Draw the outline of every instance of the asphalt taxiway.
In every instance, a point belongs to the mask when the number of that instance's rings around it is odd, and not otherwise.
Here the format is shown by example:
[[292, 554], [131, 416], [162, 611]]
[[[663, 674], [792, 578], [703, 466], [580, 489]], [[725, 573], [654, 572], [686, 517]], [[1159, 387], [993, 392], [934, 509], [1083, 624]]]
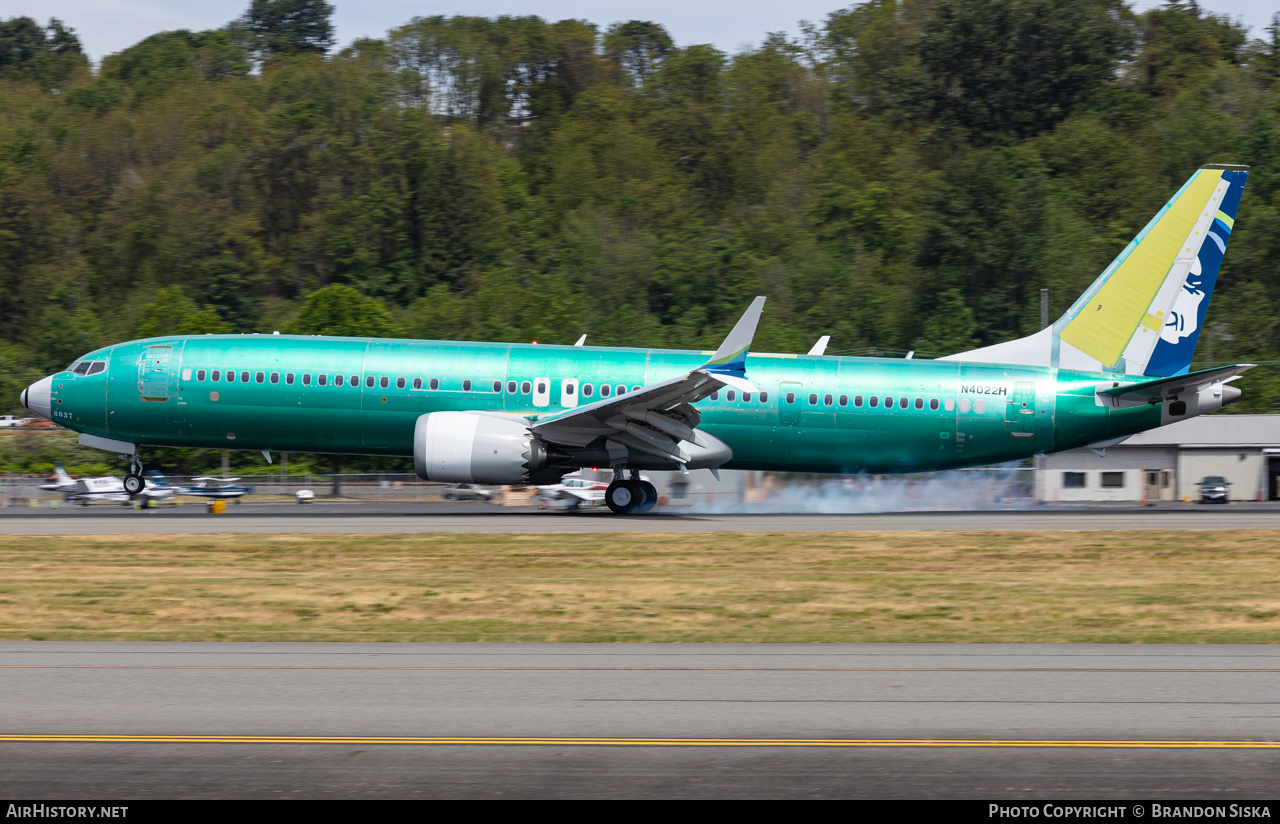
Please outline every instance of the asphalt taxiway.
[[1280, 646], [316, 644], [0, 642], [0, 795], [13, 798], [286, 797], [832, 797], [1241, 799], [1275, 797], [1280, 764]]
[[1153, 507], [1039, 507], [1013, 510], [941, 511], [865, 514], [758, 512], [705, 512], [694, 510], [671, 510], [621, 517], [601, 508], [578, 512], [540, 511], [530, 508], [506, 508], [477, 503], [317, 503], [303, 506], [284, 503], [244, 503], [228, 506], [225, 514], [209, 514], [201, 504], [138, 511], [116, 505], [0, 508], [0, 534], [52, 535], [56, 534], [253, 533], [279, 532], [302, 533], [537, 532], [700, 532], [753, 531], [778, 532], [854, 531], [869, 532], [965, 530], [1169, 530], [1280, 529], [1280, 504], [1233, 504], [1225, 507], [1170, 504]]

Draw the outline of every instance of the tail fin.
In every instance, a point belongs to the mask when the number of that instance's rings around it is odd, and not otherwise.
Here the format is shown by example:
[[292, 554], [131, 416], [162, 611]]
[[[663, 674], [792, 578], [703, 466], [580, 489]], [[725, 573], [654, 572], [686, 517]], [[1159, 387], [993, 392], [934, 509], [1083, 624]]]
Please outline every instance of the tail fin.
[[1188, 371], [1248, 175], [1248, 166], [1212, 164], [1199, 169], [1053, 326], [1027, 338], [946, 357], [951, 360], [1050, 366], [1081, 370], [1152, 376], [1174, 376]]
[[74, 482], [65, 469], [61, 462], [55, 462], [55, 473], [58, 484], [70, 484]]

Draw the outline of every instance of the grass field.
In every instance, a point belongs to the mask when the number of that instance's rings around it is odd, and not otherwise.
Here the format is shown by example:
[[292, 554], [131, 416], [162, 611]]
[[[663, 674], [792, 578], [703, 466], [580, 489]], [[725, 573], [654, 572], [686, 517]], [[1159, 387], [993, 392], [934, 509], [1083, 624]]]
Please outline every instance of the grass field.
[[0, 537], [0, 639], [469, 641], [1050, 642], [1280, 642], [1280, 531], [1216, 531], [737, 534], [228, 535]]

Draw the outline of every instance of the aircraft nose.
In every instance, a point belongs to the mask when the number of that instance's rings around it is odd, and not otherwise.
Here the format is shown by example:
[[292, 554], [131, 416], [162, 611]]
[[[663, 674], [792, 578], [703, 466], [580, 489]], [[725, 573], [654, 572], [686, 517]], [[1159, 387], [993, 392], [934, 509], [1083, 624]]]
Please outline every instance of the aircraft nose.
[[52, 377], [46, 377], [29, 386], [23, 391], [21, 401], [23, 406], [30, 411], [43, 418], [49, 419], [51, 414], [51, 399]]

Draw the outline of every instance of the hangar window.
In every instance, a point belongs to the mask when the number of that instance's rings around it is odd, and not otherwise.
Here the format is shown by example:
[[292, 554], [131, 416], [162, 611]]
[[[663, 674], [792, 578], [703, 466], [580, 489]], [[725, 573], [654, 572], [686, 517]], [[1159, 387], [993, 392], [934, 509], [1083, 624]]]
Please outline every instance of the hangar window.
[[429, 380], [429, 388], [432, 390], [437, 390], [439, 387], [439, 381], [436, 377]]
[[530, 381], [522, 381], [520, 390], [521, 394], [529, 394], [532, 390], [532, 385]]
[[344, 386], [344, 376], [340, 374], [334, 376], [334, 382], [336, 386]]
[[369, 388], [374, 388], [376, 380], [374, 376], [366, 376], [366, 386]]
[[382, 376], [380, 379], [379, 384], [380, 388], [385, 389], [389, 388], [390, 382], [388, 377]]
[[810, 393], [808, 400], [809, 405], [817, 405], [818, 401], [818, 395], [815, 393]]
[[582, 387], [582, 397], [591, 397], [593, 394], [593, 386], [590, 384], [583, 384]]
[[206, 374], [205, 370], [197, 370], [196, 377], [197, 381], [204, 381]]
[[861, 408], [863, 405], [863, 396], [859, 395], [855, 395], [853, 399], [853, 405], [858, 408]]
[[788, 392], [785, 397], [786, 404], [793, 404], [795, 400], [795, 393]]
[[1124, 472], [1119, 471], [1101, 472], [1101, 486], [1104, 488], [1123, 488], [1125, 485], [1124, 480]]
[[259, 384], [263, 383], [265, 379], [265, 373], [260, 371], [255, 374], [255, 382]]
[[731, 402], [736, 400], [736, 392], [733, 390], [729, 390], [726, 394], [726, 400]]
[[922, 410], [924, 406], [924, 402], [922, 398], [914, 398], [914, 408], [918, 410]]
[[317, 381], [320, 386], [325, 386], [327, 383], [327, 374], [322, 373], [317, 376]]
[[492, 391], [495, 393], [500, 393], [502, 388], [501, 381], [494, 381], [492, 384]]
[[842, 407], [846, 407], [848, 404], [848, 400], [849, 400], [847, 395], [843, 394], [839, 396], [839, 405]]
[[293, 385], [295, 382], [295, 377], [294, 373], [285, 373], [285, 381], [286, 385]]
[[403, 377], [398, 377], [396, 381], [396, 389], [406, 389], [406, 379]]
[[463, 391], [471, 391], [472, 387], [472, 381], [468, 379], [469, 380], [464, 380], [462, 385]]
[[517, 390], [517, 382], [513, 381], [508, 381], [506, 389], [507, 393], [511, 394], [515, 394]]
[[761, 403], [768, 403], [768, 393], [762, 391], [759, 398]]
[[974, 402], [974, 409], [975, 413], [980, 414], [984, 414], [986, 406], [985, 399], [979, 399]]
[[939, 408], [939, 403], [938, 399], [934, 398], [929, 400], [929, 407], [931, 411], [937, 411]]
[[423, 382], [421, 377], [415, 377], [412, 382], [412, 388], [415, 390], [421, 390], [423, 386]]
[[1083, 489], [1086, 485], [1084, 472], [1063, 472], [1063, 488], [1072, 489]]
[[250, 373], [247, 371], [240, 371], [240, 382], [244, 383], [248, 383], [250, 378]]
[[309, 386], [311, 383], [311, 375], [308, 373], [303, 373], [301, 376], [301, 382], [303, 386]]
[[279, 383], [280, 376], [278, 372], [272, 372], [270, 376], [270, 383], [274, 385]]
[[872, 396], [869, 397], [868, 401], [871, 408], [876, 408], [878, 405], [878, 396]]
[[600, 396], [606, 398], [610, 396], [612, 391], [612, 387], [607, 384], [603, 384], [600, 388]]
[[970, 403], [968, 399], [962, 398], [959, 402], [959, 413], [968, 413], [970, 409]]

